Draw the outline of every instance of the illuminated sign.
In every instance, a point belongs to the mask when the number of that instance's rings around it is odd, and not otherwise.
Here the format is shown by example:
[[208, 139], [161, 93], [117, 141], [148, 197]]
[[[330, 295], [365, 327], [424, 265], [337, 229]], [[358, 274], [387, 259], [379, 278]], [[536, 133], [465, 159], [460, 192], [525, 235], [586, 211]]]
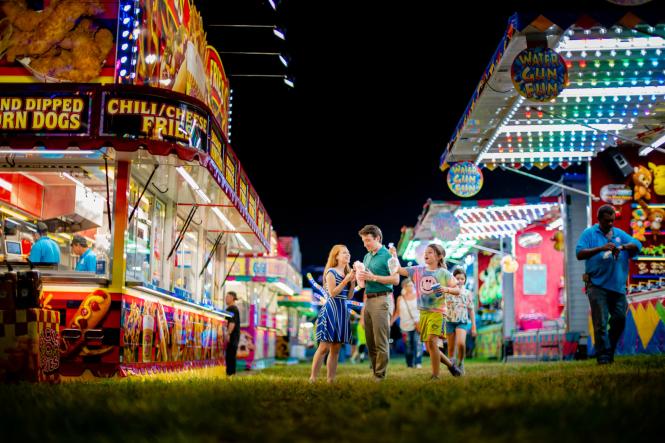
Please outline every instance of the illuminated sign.
[[483, 175], [481, 170], [472, 162], [459, 162], [451, 165], [447, 177], [448, 188], [456, 195], [462, 197], [470, 197], [478, 193], [482, 187], [483, 183]]
[[248, 211], [250, 216], [254, 221], [256, 218], [256, 197], [254, 193], [250, 191], [249, 198], [249, 202]]
[[239, 193], [239, 197], [241, 202], [244, 207], [247, 207], [248, 200], [247, 199], [247, 195], [248, 191], [247, 186], [247, 180], [243, 174], [240, 178]]
[[227, 152], [226, 156], [226, 160], [225, 177], [227, 181], [231, 188], [235, 191], [236, 189], [236, 163], [231, 153]]
[[219, 171], [223, 173], [224, 169], [224, 157], [225, 153], [224, 144], [221, 137], [216, 128], [213, 124], [212, 128], [210, 140], [210, 150], [209, 154], [213, 162]]
[[90, 98], [72, 93], [61, 93], [41, 97], [35, 96], [4, 96], [0, 98], [0, 132], [7, 136], [23, 134], [35, 135], [39, 134], [58, 135], [88, 135], [90, 119], [89, 113], [90, 109]]
[[104, 117], [103, 122], [103, 135], [118, 135], [139, 137], [154, 140], [174, 142], [198, 149], [207, 150], [208, 116], [206, 111], [192, 104], [151, 95], [113, 92], [106, 92], [103, 96]]
[[558, 96], [566, 86], [568, 82], [568, 72], [563, 58], [556, 52], [549, 48], [536, 47], [526, 49], [518, 54], [513, 62], [511, 70], [511, 78], [518, 93], [527, 99], [542, 102], [548, 101]]

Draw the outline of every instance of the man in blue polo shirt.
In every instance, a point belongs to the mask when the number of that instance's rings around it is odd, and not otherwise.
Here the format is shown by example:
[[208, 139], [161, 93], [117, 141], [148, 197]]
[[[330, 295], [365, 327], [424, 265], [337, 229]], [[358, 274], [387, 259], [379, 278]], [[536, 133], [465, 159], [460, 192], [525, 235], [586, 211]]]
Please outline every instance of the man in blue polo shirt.
[[89, 272], [96, 273], [97, 258], [85, 238], [79, 235], [74, 235], [71, 245], [73, 254], [80, 256], [75, 268], [76, 271], [81, 272]]
[[48, 226], [42, 222], [38, 222], [37, 225], [38, 238], [32, 246], [29, 255], [29, 259], [32, 263], [53, 264], [60, 264], [60, 249], [57, 243], [52, 239], [48, 237]]
[[627, 306], [626, 288], [630, 259], [642, 249], [641, 243], [622, 230], [613, 226], [615, 218], [615, 209], [609, 205], [599, 207], [597, 217], [598, 223], [584, 230], [577, 243], [576, 252], [577, 260], [585, 260], [585, 272], [586, 292], [590, 303], [595, 343], [596, 357], [599, 364], [613, 363], [616, 346], [625, 326]]

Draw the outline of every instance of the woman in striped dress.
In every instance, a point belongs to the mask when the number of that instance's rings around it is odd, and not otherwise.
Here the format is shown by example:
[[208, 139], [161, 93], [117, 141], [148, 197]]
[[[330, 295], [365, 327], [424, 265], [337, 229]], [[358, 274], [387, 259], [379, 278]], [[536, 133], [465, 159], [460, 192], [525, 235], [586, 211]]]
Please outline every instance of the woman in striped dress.
[[351, 342], [352, 338], [350, 318], [346, 301], [350, 293], [352, 298], [355, 282], [355, 274], [349, 265], [351, 257], [347, 247], [343, 245], [335, 245], [330, 252], [324, 273], [324, 285], [329, 296], [319, 312], [316, 335], [319, 346], [314, 356], [311, 369], [310, 382], [315, 381], [325, 356], [329, 353], [327, 363], [327, 382], [332, 382], [335, 377], [340, 349], [343, 344]]

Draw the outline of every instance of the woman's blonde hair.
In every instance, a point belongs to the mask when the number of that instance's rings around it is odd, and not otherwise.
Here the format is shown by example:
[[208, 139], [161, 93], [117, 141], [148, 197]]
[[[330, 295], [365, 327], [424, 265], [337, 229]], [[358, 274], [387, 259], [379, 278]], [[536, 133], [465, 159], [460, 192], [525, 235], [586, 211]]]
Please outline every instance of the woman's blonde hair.
[[439, 259], [437, 265], [440, 269], [441, 268], [445, 267], [445, 254], [446, 256], [445, 250], [443, 247], [435, 243], [432, 243], [427, 246], [427, 248], [430, 248], [435, 252]]
[[[344, 244], [338, 244], [333, 246], [329, 254], [324, 270], [323, 278], [324, 288], [326, 285], [326, 276], [328, 272], [331, 268], [335, 268], [338, 264], [337, 257], [340, 252], [344, 249], [348, 249]], [[349, 264], [346, 264], [344, 271], [344, 276], [351, 272], [351, 268]], [[329, 288], [325, 288], [329, 290]]]

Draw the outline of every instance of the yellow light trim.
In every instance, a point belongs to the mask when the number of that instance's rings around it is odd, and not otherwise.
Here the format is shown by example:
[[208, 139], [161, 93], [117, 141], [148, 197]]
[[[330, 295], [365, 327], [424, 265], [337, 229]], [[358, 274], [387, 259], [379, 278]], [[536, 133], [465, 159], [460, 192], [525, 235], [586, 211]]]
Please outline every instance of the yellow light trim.
[[19, 219], [23, 221], [27, 221], [28, 219], [29, 218], [21, 214], [11, 210], [3, 206], [0, 206], [0, 212], [2, 212], [11, 216]]

